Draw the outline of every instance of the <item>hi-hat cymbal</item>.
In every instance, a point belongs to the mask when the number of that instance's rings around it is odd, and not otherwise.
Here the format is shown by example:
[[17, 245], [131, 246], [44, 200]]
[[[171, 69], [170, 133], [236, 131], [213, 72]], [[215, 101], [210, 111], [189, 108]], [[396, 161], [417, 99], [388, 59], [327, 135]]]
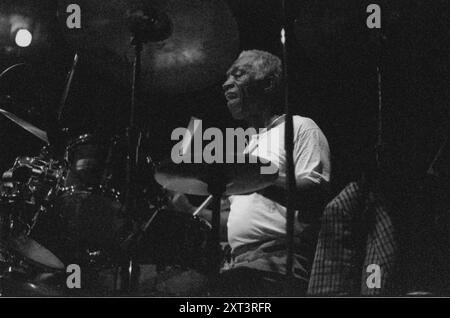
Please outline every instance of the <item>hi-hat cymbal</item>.
[[266, 174], [262, 172], [261, 168], [271, 166], [267, 161], [263, 164], [257, 160], [255, 156], [244, 155], [244, 163], [240, 163], [236, 160], [231, 163], [216, 164], [198, 163], [184, 163], [176, 164], [171, 161], [167, 161], [162, 163], [157, 167], [155, 175], [155, 180], [165, 188], [174, 191], [194, 195], [207, 195], [212, 194], [209, 188], [211, 186], [223, 185], [225, 187], [223, 195], [234, 195], [255, 192], [272, 185], [275, 180], [278, 176], [278, 170], [274, 173]]
[[169, 37], [159, 42], [151, 42], [144, 44], [142, 55], [142, 88], [149, 93], [169, 92], [174, 93], [190, 91], [207, 87], [221, 78], [238, 53], [239, 45], [239, 35], [236, 21], [226, 3], [220, 0], [116, 0], [112, 1], [94, 0], [81, 0], [77, 2], [82, 12], [80, 29], [69, 29], [66, 25], [66, 8], [73, 1], [59, 0], [59, 15], [64, 33], [69, 44], [73, 45], [80, 53], [80, 59], [86, 59], [101, 70], [105, 71], [126, 86], [130, 85], [132, 64], [134, 57], [133, 48], [130, 44], [131, 35], [130, 28], [130, 17], [146, 11], [155, 13], [157, 17], [167, 17], [171, 27]]
[[0, 114], [1, 114], [18, 125], [26, 130], [43, 141], [47, 144], [49, 144], [49, 141], [46, 132], [21, 119], [13, 114], [5, 110], [1, 109], [0, 110]]

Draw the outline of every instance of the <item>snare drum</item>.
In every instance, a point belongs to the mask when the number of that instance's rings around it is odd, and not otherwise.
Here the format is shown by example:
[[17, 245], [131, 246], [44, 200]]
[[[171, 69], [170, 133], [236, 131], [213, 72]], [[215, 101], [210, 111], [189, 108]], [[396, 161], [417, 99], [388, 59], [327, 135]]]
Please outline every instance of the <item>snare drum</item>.
[[158, 213], [144, 235], [140, 249], [141, 258], [141, 262], [155, 264], [162, 268], [169, 266], [175, 266], [187, 269], [194, 269], [200, 272], [206, 272], [211, 269], [208, 245], [210, 239], [211, 229], [210, 224], [200, 218], [194, 217], [183, 213], [166, 210], [163, 210]]
[[208, 287], [208, 274], [212, 268], [210, 255], [208, 246], [210, 241], [211, 225], [202, 219], [183, 213], [164, 209], [154, 212], [152, 221], [143, 235], [138, 248], [137, 264], [141, 263], [137, 295], [141, 296], [170, 297], [177, 296], [190, 297], [206, 295]]

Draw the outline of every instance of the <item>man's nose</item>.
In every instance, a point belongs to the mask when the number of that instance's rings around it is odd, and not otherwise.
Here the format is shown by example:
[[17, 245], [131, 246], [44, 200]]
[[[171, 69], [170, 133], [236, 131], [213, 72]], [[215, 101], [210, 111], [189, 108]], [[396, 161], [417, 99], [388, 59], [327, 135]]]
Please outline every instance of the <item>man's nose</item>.
[[224, 92], [225, 92], [230, 89], [234, 86], [234, 84], [231, 77], [227, 77], [229, 78], [223, 83], [222, 88]]

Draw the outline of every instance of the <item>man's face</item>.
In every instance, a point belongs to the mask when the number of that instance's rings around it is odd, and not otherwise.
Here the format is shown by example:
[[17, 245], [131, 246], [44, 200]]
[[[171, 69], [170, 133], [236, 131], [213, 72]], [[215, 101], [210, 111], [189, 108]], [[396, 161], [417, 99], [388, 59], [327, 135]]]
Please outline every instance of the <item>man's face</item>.
[[224, 94], [227, 101], [227, 106], [230, 112], [234, 119], [240, 120], [248, 118], [249, 114], [249, 111], [247, 103], [244, 100], [246, 96], [246, 88], [252, 79], [250, 74], [251, 70], [251, 65], [249, 60], [245, 58], [241, 58], [233, 64], [233, 65], [227, 73], [227, 79], [223, 85]]

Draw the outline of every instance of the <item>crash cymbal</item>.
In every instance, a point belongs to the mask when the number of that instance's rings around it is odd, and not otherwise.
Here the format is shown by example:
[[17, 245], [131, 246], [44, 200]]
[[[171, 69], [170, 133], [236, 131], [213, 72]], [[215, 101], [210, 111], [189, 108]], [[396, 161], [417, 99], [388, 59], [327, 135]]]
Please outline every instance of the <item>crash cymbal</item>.
[[47, 144], [49, 144], [49, 141], [46, 132], [21, 119], [13, 114], [5, 110], [1, 109], [0, 110], [0, 114], [1, 114], [18, 125], [26, 130], [43, 141]]
[[214, 185], [221, 184], [225, 186], [225, 195], [230, 195], [243, 194], [258, 191], [271, 185], [278, 176], [278, 172], [267, 174], [262, 173], [261, 168], [271, 166], [268, 162], [264, 163], [258, 162], [257, 158], [245, 154], [244, 163], [240, 163], [236, 160], [231, 163], [216, 164], [198, 163], [184, 163], [176, 164], [169, 160], [162, 163], [157, 167], [155, 175], [155, 180], [165, 188], [174, 191], [194, 195], [209, 195], [208, 185]]
[[80, 59], [85, 59], [127, 87], [130, 86], [132, 64], [134, 57], [133, 48], [130, 44], [131, 35], [130, 28], [132, 17], [142, 14], [156, 17], [158, 32], [165, 29], [165, 34], [160, 34], [160, 38], [169, 37], [161, 41], [145, 43], [142, 55], [142, 89], [148, 93], [177, 93], [201, 89], [209, 86], [221, 78], [238, 53], [239, 45], [239, 38], [237, 24], [225, 2], [220, 0], [116, 0], [112, 1], [94, 0], [81, 0], [77, 2], [82, 11], [81, 29], [70, 29], [65, 25], [68, 14], [65, 9], [73, 1], [65, 0], [58, 0], [59, 16], [67, 42], [80, 52]]

